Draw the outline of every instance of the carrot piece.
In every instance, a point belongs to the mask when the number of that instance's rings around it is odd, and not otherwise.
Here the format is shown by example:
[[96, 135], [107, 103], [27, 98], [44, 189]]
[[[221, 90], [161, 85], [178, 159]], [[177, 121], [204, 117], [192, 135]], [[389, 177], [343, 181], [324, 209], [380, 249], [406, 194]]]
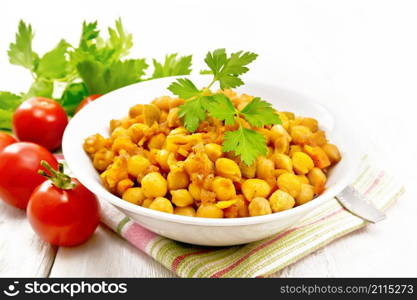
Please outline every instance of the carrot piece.
[[331, 163], [327, 155], [324, 150], [319, 147], [313, 147], [305, 144], [304, 148], [305, 152], [311, 157], [313, 161], [315, 166], [321, 169], [325, 168], [331, 165]]

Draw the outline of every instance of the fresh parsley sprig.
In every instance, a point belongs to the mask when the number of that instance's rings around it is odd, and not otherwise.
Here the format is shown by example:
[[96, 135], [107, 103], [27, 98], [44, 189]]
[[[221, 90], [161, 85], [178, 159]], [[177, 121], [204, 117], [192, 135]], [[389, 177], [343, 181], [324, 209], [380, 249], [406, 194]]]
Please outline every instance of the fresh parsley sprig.
[[204, 89], [198, 89], [191, 80], [185, 78], [181, 78], [172, 83], [168, 88], [172, 93], [183, 99], [189, 99], [186, 103], [180, 107], [179, 115], [184, 121], [184, 125], [190, 132], [194, 132], [198, 127], [199, 123], [205, 120], [207, 110], [206, 103], [210, 100], [210, 96], [206, 95], [210, 88], [218, 81], [221, 89], [233, 88], [242, 85], [243, 83], [239, 76], [248, 71], [247, 65], [257, 58], [257, 54], [249, 52], [240, 51], [232, 54], [228, 57], [226, 53], [225, 49], [219, 49], [207, 53], [205, 61], [210, 70], [201, 71], [204, 74], [212, 74], [213, 78], [209, 85]]
[[222, 121], [227, 125], [239, 125], [237, 130], [225, 132], [222, 150], [224, 152], [234, 151], [246, 165], [251, 165], [259, 155], [266, 155], [267, 149], [265, 138], [262, 134], [252, 129], [244, 127], [242, 119], [246, 120], [252, 127], [261, 127], [281, 123], [278, 115], [269, 103], [256, 97], [241, 110], [236, 109], [230, 99], [223, 94], [211, 94], [209, 89], [214, 83], [219, 82], [220, 88], [224, 89], [237, 87], [244, 84], [239, 76], [245, 73], [249, 70], [246, 66], [254, 60], [258, 56], [253, 53], [240, 51], [232, 54], [228, 57], [224, 49], [218, 49], [207, 54], [205, 61], [210, 70], [201, 71], [202, 74], [212, 74], [213, 78], [210, 84], [204, 89], [198, 89], [191, 80], [184, 78], [179, 78], [168, 87], [171, 92], [181, 98], [187, 100], [184, 104], [179, 107], [179, 117], [183, 119], [184, 126], [192, 133], [196, 130], [201, 122], [205, 120], [207, 115], [209, 115]]

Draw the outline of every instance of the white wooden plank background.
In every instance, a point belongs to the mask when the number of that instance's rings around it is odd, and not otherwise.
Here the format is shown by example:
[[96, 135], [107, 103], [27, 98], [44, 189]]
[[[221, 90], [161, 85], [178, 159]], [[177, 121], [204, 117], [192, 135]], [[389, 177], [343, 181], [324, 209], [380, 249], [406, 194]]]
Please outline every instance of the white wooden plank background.
[[[417, 157], [416, 120], [417, 74], [416, 5], [415, 1], [216, 1], [153, 1], [148, 3], [118, 0], [117, 7], [112, 0], [109, 4], [102, 1], [74, 1], [64, 9], [56, 1], [43, 1], [46, 11], [33, 1], [5, 0], [0, 5], [0, 90], [23, 91], [30, 82], [30, 76], [23, 70], [8, 64], [6, 54], [8, 43], [13, 39], [18, 20], [22, 18], [32, 23], [36, 31], [34, 48], [41, 52], [51, 47], [64, 35], [71, 42], [76, 42], [82, 20], [96, 18], [103, 26], [111, 23], [116, 17], [121, 16], [127, 28], [133, 33], [136, 45], [133, 51], [138, 56], [161, 57], [167, 52], [193, 53], [197, 63], [209, 48], [224, 47], [228, 49], [250, 49], [259, 53], [260, 57], [247, 77], [295, 89], [319, 100], [331, 109], [342, 109], [352, 117], [352, 128], [374, 158], [404, 182], [407, 192], [388, 213], [388, 219], [342, 238], [278, 273], [275, 277], [317, 276], [417, 276], [417, 237], [413, 232], [417, 224], [416, 177]], [[64, 276], [87, 277], [97, 276], [120, 277], [170, 277], [174, 275], [157, 263], [131, 246], [107, 228], [100, 227], [91, 240], [79, 247], [57, 249], [41, 242], [31, 230], [22, 212], [0, 202], [0, 276]], [[211, 24], [208, 16], [216, 15], [220, 21]]]

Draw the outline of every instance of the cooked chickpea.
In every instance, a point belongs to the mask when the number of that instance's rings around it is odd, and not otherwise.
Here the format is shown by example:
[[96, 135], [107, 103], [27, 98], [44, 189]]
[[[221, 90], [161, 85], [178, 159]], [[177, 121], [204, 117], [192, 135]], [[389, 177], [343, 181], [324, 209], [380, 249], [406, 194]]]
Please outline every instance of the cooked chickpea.
[[292, 127], [291, 132], [292, 142], [296, 144], [303, 145], [307, 143], [308, 139], [312, 134], [311, 130], [308, 127], [300, 125], [297, 125]]
[[168, 188], [171, 190], [183, 189], [187, 187], [189, 184], [189, 178], [188, 174], [184, 171], [170, 171], [167, 176]]
[[270, 214], [272, 213], [272, 211], [269, 203], [268, 200], [262, 197], [256, 197], [252, 199], [252, 200], [249, 204], [248, 210], [250, 216], [258, 216]]
[[208, 156], [212, 162], [214, 162], [221, 157], [223, 153], [221, 147], [221, 145], [214, 143], [210, 143], [205, 145], [205, 150]]
[[278, 138], [274, 141], [274, 146], [275, 152], [282, 153], [287, 153], [289, 149], [289, 141], [286, 137], [282, 136]]
[[331, 165], [331, 163], [327, 155], [323, 149], [317, 146], [311, 147], [313, 146], [306, 145], [305, 144], [304, 149], [309, 156], [310, 156], [313, 161], [315, 166], [321, 169], [325, 168]]
[[137, 187], [133, 187], [128, 189], [123, 193], [122, 198], [124, 200], [137, 205], [142, 205], [143, 201], [145, 200], [145, 196], [141, 188]]
[[293, 174], [289, 173], [285, 173], [281, 175], [280, 175], [277, 180], [277, 184], [279, 188], [280, 189], [288, 193], [293, 197], [295, 198], [299, 193], [301, 188], [301, 184], [297, 176]]
[[112, 162], [114, 158], [114, 153], [111, 151], [105, 148], [102, 148], [94, 154], [93, 162], [93, 166], [99, 171], [104, 171]]
[[172, 214], [174, 213], [174, 209], [171, 202], [166, 198], [162, 197], [156, 197], [149, 206], [149, 208], [155, 210]]
[[160, 109], [155, 105], [153, 104], [145, 104], [143, 107], [143, 109], [144, 123], [149, 126], [152, 126], [155, 122], [159, 122], [161, 113]]
[[235, 204], [237, 207], [238, 218], [239, 217], [248, 217], [249, 215], [248, 207], [248, 203], [244, 198], [242, 195], [238, 195], [237, 200]]
[[308, 144], [312, 146], [322, 146], [326, 144], [327, 143], [327, 139], [325, 134], [324, 131], [318, 130], [318, 131], [314, 133], [308, 138], [307, 143]]
[[149, 207], [153, 201], [153, 199], [151, 198], [146, 198], [143, 202], [141, 206], [146, 208], [150, 208]]
[[165, 136], [163, 133], [159, 133], [159, 134], [152, 136], [148, 143], [148, 148], [151, 149], [161, 149], [165, 141]]
[[195, 183], [191, 183], [188, 187], [188, 189], [190, 193], [195, 200], [201, 200], [201, 188]]
[[118, 137], [129, 136], [129, 134], [128, 129], [126, 129], [120, 126], [116, 128], [112, 131], [111, 136], [112, 139], [116, 139]]
[[256, 164], [256, 162], [252, 163], [253, 164], [249, 166], [247, 165], [243, 162], [239, 162], [239, 167], [243, 176], [246, 178], [251, 178], [255, 177], [256, 173], [257, 162]]
[[110, 190], [114, 192], [114, 189], [119, 181], [128, 178], [127, 165], [127, 158], [122, 155], [120, 156], [115, 157], [114, 162], [109, 166], [107, 170], [103, 172], [100, 176], [105, 186]]
[[273, 161], [274, 159], [275, 167], [278, 169], [283, 169], [288, 171], [292, 171], [293, 167], [293, 164], [291, 158], [287, 155], [280, 153], [274, 153], [274, 155], [272, 157]]
[[117, 183], [117, 191], [118, 195], [122, 196], [126, 190], [132, 187], [133, 187], [134, 183], [133, 181], [127, 178], [122, 180]]
[[294, 170], [297, 174], [301, 174], [302, 175], [306, 174], [314, 167], [314, 163], [310, 156], [306, 154], [303, 152], [295, 152], [292, 157], [292, 162]]
[[126, 136], [122, 136], [118, 137], [114, 140], [112, 145], [112, 149], [114, 153], [119, 153], [123, 150], [129, 153], [133, 153], [138, 147], [131, 141], [130, 137]]
[[290, 173], [294, 174], [293, 170], [290, 171], [285, 169], [275, 169], [274, 174], [276, 178], [277, 176], [277, 178], [281, 175], [285, 173]]
[[145, 175], [141, 181], [141, 185], [144, 193], [146, 197], [162, 197], [166, 195], [167, 191], [167, 183], [166, 179], [159, 173], [157, 172], [152, 172], [146, 175]]
[[265, 140], [265, 141], [267, 145], [270, 144], [272, 135], [270, 130], [269, 130], [265, 128], [256, 128], [255, 131], [256, 131], [264, 136]]
[[228, 207], [224, 209], [223, 208], [224, 218], [235, 218], [239, 217], [238, 214], [238, 207], [235, 205], [233, 205]]
[[330, 160], [333, 165], [341, 160], [341, 155], [338, 149], [335, 145], [331, 144], [325, 144], [322, 148]]
[[159, 109], [168, 111], [170, 107], [169, 103], [171, 99], [171, 97], [167, 96], [162, 96], [157, 98], [152, 101], [152, 104], [156, 105]]
[[234, 181], [239, 181], [241, 178], [241, 172], [239, 167], [236, 163], [236, 162], [230, 159], [226, 158], [220, 158], [216, 160], [215, 164], [216, 174], [223, 177], [228, 178]]
[[159, 149], [161, 150], [155, 150], [157, 151], [155, 157], [156, 162], [158, 163], [162, 170], [167, 171], [169, 170], [168, 159], [170, 152], [164, 149]]
[[185, 100], [180, 98], [170, 98], [169, 103], [170, 109], [175, 108], [185, 103]]
[[299, 145], [291, 145], [289, 151], [289, 155], [291, 158], [294, 154], [294, 153], [298, 152], [302, 152], [303, 150], [303, 148]]
[[129, 157], [129, 158], [127, 162], [127, 169], [129, 174], [133, 177], [138, 178], [139, 175], [143, 176], [147, 167], [151, 164], [148, 159], [141, 155], [136, 155]]
[[214, 168], [213, 163], [208, 157], [206, 153], [199, 153], [195, 155], [190, 154], [184, 162], [184, 167], [188, 174], [192, 178], [193, 175], [200, 174], [207, 174], [212, 173], [212, 172]]
[[184, 207], [175, 207], [174, 212], [174, 214], [186, 216], [194, 217], [196, 216], [196, 212], [194, 208], [191, 206], [188, 206]]
[[179, 108], [175, 107], [177, 108], [174, 108], [170, 109], [167, 118], [167, 122], [168, 126], [172, 128], [173, 127], [178, 127], [180, 124], [180, 120], [178, 115], [179, 111]]
[[137, 123], [132, 125], [127, 129], [127, 133], [130, 138], [131, 138], [132, 142], [137, 143], [145, 136], [145, 132], [150, 129], [149, 128], [147, 125], [141, 123]]
[[216, 194], [216, 198], [220, 201], [228, 200], [236, 197], [236, 191], [232, 181], [228, 178], [221, 177], [217, 177], [213, 180], [212, 185], [212, 189], [215, 194]]
[[297, 205], [301, 205], [308, 202], [314, 198], [314, 188], [312, 185], [303, 183], [302, 185], [301, 183], [301, 189], [299, 195], [295, 198], [296, 202]]
[[292, 112], [284, 111], [286, 112], [283, 112], [287, 117], [289, 120], [294, 120], [295, 118], [295, 114]]
[[290, 209], [290, 208], [294, 207], [295, 203], [295, 199], [288, 193], [281, 190], [277, 190], [270, 196], [269, 201], [271, 208], [273, 212], [278, 212]]
[[270, 132], [271, 140], [272, 142], [276, 140], [277, 138], [284, 137], [289, 141], [291, 139], [290, 136], [287, 131], [284, 127], [283, 125], [278, 124], [271, 127]]
[[188, 190], [184, 189], [180, 189], [176, 190], [171, 190], [170, 192], [172, 196], [172, 202], [177, 206], [181, 207], [185, 207], [193, 204], [194, 200], [192, 197], [192, 196]]
[[321, 169], [315, 167], [307, 175], [310, 182], [314, 187], [314, 190], [316, 194], [321, 194], [324, 190], [325, 184], [327, 179], [326, 176]]
[[287, 131], [289, 127], [289, 120], [288, 116], [284, 113], [282, 112], [278, 112], [278, 114], [280, 118], [282, 125]]
[[291, 138], [287, 132], [283, 127], [282, 125], [274, 125], [271, 129], [271, 139], [273, 142], [274, 147], [274, 151], [280, 153], [287, 153], [289, 149], [289, 146]]
[[313, 133], [317, 131], [318, 129], [318, 121], [316, 119], [310, 118], [302, 118], [300, 125], [302, 125], [308, 127]]
[[110, 119], [109, 125], [110, 129], [110, 133], [112, 133], [115, 129], [120, 127], [121, 125], [121, 121], [119, 120], [112, 119], [111, 121]]
[[243, 182], [241, 189], [243, 194], [248, 201], [251, 201], [253, 198], [258, 197], [268, 197], [271, 191], [271, 187], [270, 186], [265, 180], [255, 178], [253, 179], [249, 179]]
[[83, 146], [84, 150], [89, 154], [93, 154], [100, 150], [100, 149], [104, 148], [105, 144], [105, 138], [99, 134], [94, 134], [96, 135], [89, 136], [89, 137], [85, 139]]
[[197, 217], [210, 218], [223, 218], [223, 210], [219, 208], [215, 205], [210, 203], [206, 204], [202, 204], [197, 210], [196, 215]]
[[301, 184], [309, 184], [309, 180], [307, 176], [305, 175], [297, 175], [298, 178]]
[[263, 156], [259, 156], [257, 160], [256, 173], [256, 177], [260, 178], [261, 179], [267, 180], [274, 177], [274, 162], [271, 160]]
[[138, 104], [133, 106], [129, 109], [129, 116], [132, 118], [134, 118], [142, 114], [143, 113], [143, 109], [144, 105], [142, 104]]

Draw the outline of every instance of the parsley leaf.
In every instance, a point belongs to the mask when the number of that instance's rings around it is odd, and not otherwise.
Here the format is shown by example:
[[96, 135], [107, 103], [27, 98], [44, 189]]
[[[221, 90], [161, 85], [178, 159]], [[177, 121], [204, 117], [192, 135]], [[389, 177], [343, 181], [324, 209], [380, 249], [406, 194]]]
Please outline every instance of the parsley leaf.
[[148, 66], [144, 59], [130, 59], [123, 61], [117, 61], [107, 66], [100, 62], [91, 60], [87, 60], [79, 63], [76, 67], [81, 78], [85, 83], [90, 94], [104, 94], [114, 90], [140, 81], [142, 76], [145, 74], [145, 70]]
[[133, 45], [132, 38], [132, 34], [128, 33], [124, 30], [122, 22], [120, 18], [115, 21], [115, 29], [109, 27], [108, 29], [109, 35], [109, 39], [107, 45], [108, 49], [114, 49], [112, 55], [114, 58], [119, 59], [127, 55], [132, 47]]
[[281, 124], [281, 121], [278, 115], [273, 108], [271, 104], [256, 97], [251, 100], [251, 102], [246, 105], [240, 112], [244, 117], [252, 126], [257, 127], [261, 127], [267, 125], [277, 124]]
[[258, 156], [266, 155], [267, 151], [267, 147], [265, 137], [261, 134], [253, 130], [242, 127], [241, 126], [238, 130], [225, 132], [224, 139], [222, 150], [224, 152], [234, 151], [246, 165], [250, 165], [256, 160]]
[[179, 112], [178, 114], [180, 118], [183, 118], [185, 128], [191, 132], [194, 132], [198, 127], [200, 122], [205, 120], [206, 116], [206, 108], [207, 104], [210, 100], [209, 101], [209, 96], [200, 96], [196, 98], [191, 100], [190, 100], [183, 104], [179, 108]]
[[[243, 116], [252, 126], [259, 127], [267, 125], [280, 123], [280, 119], [273, 109], [270, 104], [255, 97], [243, 110], [239, 111], [235, 108], [229, 98], [222, 94], [216, 94], [210, 97], [210, 101], [205, 106], [209, 114], [214, 117], [225, 122], [225, 125], [233, 125], [235, 122], [235, 117]], [[245, 128], [238, 120], [239, 126], [238, 130], [226, 132], [224, 136], [223, 149], [224, 152], [235, 151], [235, 154], [240, 156], [241, 160], [247, 165], [251, 165], [256, 158], [261, 155], [265, 155], [267, 148], [265, 138], [259, 133], [251, 129]]]
[[235, 119], [236, 110], [229, 98], [222, 94], [216, 94], [211, 96], [209, 101], [206, 106], [208, 111], [210, 115], [220, 120], [224, 121], [226, 125], [233, 125], [235, 122], [234, 117]]
[[4, 91], [0, 91], [0, 109], [13, 111], [14, 110], [22, 103], [22, 97], [12, 93]]
[[13, 112], [11, 111], [0, 109], [0, 130], [11, 130], [12, 128], [12, 120]]
[[191, 80], [184, 78], [180, 78], [176, 79], [176, 82], [171, 83], [171, 84], [168, 88], [172, 93], [183, 99], [188, 99], [200, 94], [201, 91], [197, 88]]
[[79, 43], [79, 48], [83, 50], [84, 51], [88, 51], [91, 46], [90, 40], [91, 41], [95, 39], [99, 36], [99, 31], [97, 28], [97, 21], [91, 23], [87, 23], [85, 20], [82, 25], [82, 31]]
[[32, 97], [39, 96], [44, 97], [51, 98], [53, 93], [53, 82], [49, 80], [42, 78], [37, 78], [32, 84], [29, 90], [24, 96], [25, 99]]
[[82, 100], [89, 95], [86, 85], [82, 82], [77, 82], [79, 83], [72, 83], [67, 85], [59, 101], [63, 107], [70, 116], [74, 115], [75, 111]]
[[114, 62], [118, 61], [125, 56], [126, 56], [133, 45], [132, 36], [124, 30], [121, 19], [115, 21], [115, 28], [108, 27], [109, 37], [106, 41], [100, 36], [100, 32], [97, 28], [97, 22], [88, 23], [83, 21], [82, 31], [78, 47], [74, 49], [70, 53], [70, 62], [75, 71], [79, 63], [88, 60], [92, 60], [100, 62], [105, 65], [109, 65]]
[[177, 57], [178, 53], [174, 53], [169, 55], [166, 55], [165, 59], [164, 64], [158, 62], [157, 60], [153, 59], [154, 70], [153, 74], [151, 78], [152, 79], [171, 76], [182, 75], [187, 75], [191, 73], [192, 55], [187, 56]]
[[14, 110], [22, 103], [22, 97], [19, 96], [9, 92], [0, 91], [0, 129], [11, 130], [12, 128], [12, 118]]
[[53, 79], [57, 79], [65, 77], [67, 75], [68, 67], [68, 62], [66, 56], [67, 50], [70, 46], [65, 40], [61, 40], [56, 47], [52, 50], [44, 54], [40, 60], [35, 72], [39, 76], [46, 78]]
[[206, 55], [205, 62], [209, 67], [211, 71], [204, 70], [200, 73], [204, 74], [208, 74], [210, 73], [214, 75], [214, 80], [218, 80], [220, 84], [220, 89], [235, 88], [245, 83], [238, 77], [245, 73], [249, 70], [246, 66], [247, 65], [257, 58], [257, 54], [250, 52], [246, 52], [240, 51], [231, 54], [228, 59], [225, 49], [218, 49], [212, 52], [210, 52]]
[[224, 48], [220, 48], [222, 49], [217, 49], [212, 52], [208, 52], [206, 56], [205, 60], [204, 60], [209, 67], [211, 71], [208, 71], [215, 76], [217, 76], [220, 72], [222, 68], [225, 64], [227, 60], [227, 56]]
[[31, 25], [27, 25], [21, 20], [18, 27], [18, 32], [16, 35], [15, 43], [10, 44], [8, 52], [9, 60], [11, 64], [19, 65], [33, 71], [35, 68], [38, 60], [38, 56], [32, 49], [32, 41], [34, 36]]

